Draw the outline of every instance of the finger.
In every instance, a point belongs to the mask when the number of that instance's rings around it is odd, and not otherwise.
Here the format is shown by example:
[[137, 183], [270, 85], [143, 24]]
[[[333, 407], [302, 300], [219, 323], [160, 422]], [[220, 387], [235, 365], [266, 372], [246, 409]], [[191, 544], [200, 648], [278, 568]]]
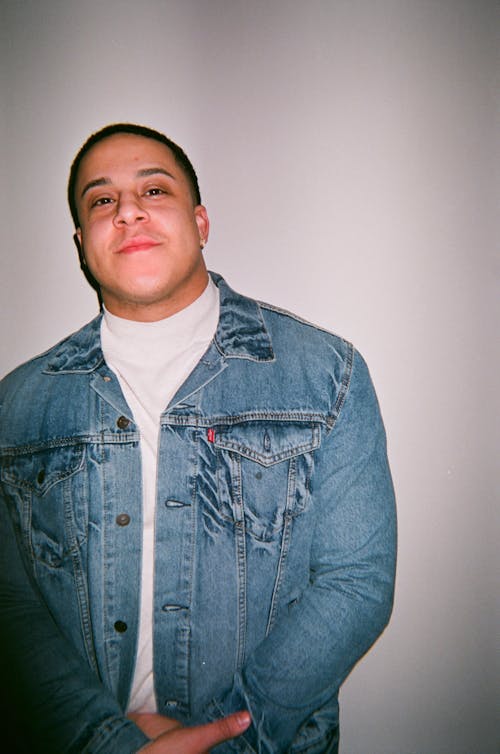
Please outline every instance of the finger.
[[167, 734], [170, 743], [179, 745], [178, 751], [184, 752], [187, 754], [200, 754], [225, 741], [240, 735], [248, 728], [251, 722], [251, 718], [248, 712], [244, 711], [240, 711], [232, 714], [219, 720], [206, 724], [172, 731]]
[[159, 714], [153, 713], [136, 713], [132, 712], [127, 715], [147, 736], [153, 739], [168, 731], [181, 727], [181, 723], [174, 719], [169, 718]]

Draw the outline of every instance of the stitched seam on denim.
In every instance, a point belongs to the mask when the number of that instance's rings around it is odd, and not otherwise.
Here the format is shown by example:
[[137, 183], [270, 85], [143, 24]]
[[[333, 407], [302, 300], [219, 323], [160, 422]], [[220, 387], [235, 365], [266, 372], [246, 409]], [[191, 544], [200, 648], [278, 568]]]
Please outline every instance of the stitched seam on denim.
[[279, 591], [284, 577], [285, 566], [291, 538], [291, 531], [293, 516], [293, 498], [295, 494], [296, 486], [296, 459], [292, 458], [289, 465], [287, 492], [287, 504], [283, 515], [284, 519], [284, 524], [282, 532], [280, 554], [277, 570], [277, 574], [274, 586], [268, 622], [266, 629], [266, 636], [268, 635], [275, 621], [277, 612]]
[[105, 720], [99, 725], [98, 729], [94, 731], [91, 739], [86, 743], [85, 747], [82, 751], [85, 753], [90, 753], [95, 750], [95, 745], [99, 746], [99, 747], [107, 741], [111, 735], [118, 734], [124, 728], [129, 728], [133, 723], [127, 719], [123, 720], [115, 717], [110, 717]]
[[30, 559], [34, 575], [35, 573], [35, 565], [36, 561], [34, 547], [33, 548], [32, 525], [33, 493], [30, 489], [29, 495], [22, 495], [22, 503], [21, 524], [22, 538], [27, 546], [29, 559]]
[[332, 430], [338, 418], [346, 398], [350, 385], [353, 370], [354, 350], [352, 345], [348, 343], [348, 349], [346, 357], [346, 365], [335, 405], [332, 414], [329, 426], [330, 430]]
[[[189, 606], [188, 611], [188, 621], [186, 641], [187, 645], [185, 649], [186, 655], [186, 661], [183, 697], [186, 713], [191, 715], [191, 686], [190, 682], [191, 676], [191, 643], [192, 639], [191, 616], [191, 608], [193, 601], [194, 572], [198, 538], [197, 535], [197, 497], [198, 475], [200, 452], [200, 446], [199, 433], [193, 433], [193, 440], [196, 450], [193, 455], [194, 461], [190, 485], [191, 489], [191, 532], [192, 538], [190, 552], [189, 572], [187, 576], [186, 592], [189, 596], [188, 601]], [[180, 567], [184, 566], [183, 562]]]
[[336, 338], [348, 346], [351, 345], [348, 341], [329, 329], [325, 328], [305, 319], [290, 311], [259, 300], [257, 302], [261, 308], [287, 317], [299, 323], [310, 327], [320, 332], [323, 332]]
[[286, 412], [282, 411], [276, 412], [250, 411], [234, 415], [217, 415], [202, 417], [194, 415], [180, 416], [169, 413], [163, 416], [161, 420], [162, 426], [167, 425], [190, 426], [204, 428], [210, 428], [216, 426], [230, 426], [251, 421], [275, 421], [306, 424], [311, 422], [318, 423], [329, 426], [331, 419], [329, 415], [317, 412], [304, 412], [296, 411]]
[[[78, 465], [75, 465], [56, 476], [52, 475], [51, 482], [37, 488], [43, 497], [54, 485], [63, 482], [83, 469], [85, 456], [83, 448], [78, 458]], [[10, 466], [0, 470], [0, 476], [6, 483], [19, 488], [33, 489], [35, 484], [25, 479], [21, 479], [10, 472]], [[17, 458], [20, 454], [4, 454], [8, 458]], [[46, 448], [41, 448], [38, 450], [49, 450]], [[22, 455], [26, 455], [25, 451]]]
[[[87, 537], [79, 543], [76, 534], [76, 526], [73, 502], [71, 494], [71, 483], [68, 478], [63, 483], [64, 526], [69, 548], [69, 555], [72, 562], [77, 595], [77, 599], [86, 654], [91, 667], [98, 673], [97, 662], [93, 645], [87, 585], [83, 570], [81, 559], [81, 547]], [[84, 447], [81, 457], [81, 463], [76, 471], [80, 471], [84, 466], [86, 455]]]
[[[101, 522], [102, 530], [102, 560], [103, 566], [101, 570], [101, 577], [102, 581], [101, 586], [103, 618], [102, 634], [103, 640], [103, 653], [107, 679], [113, 684], [114, 680], [111, 670], [110, 657], [110, 638], [112, 614], [115, 606], [110, 604], [109, 594], [114, 592], [108, 587], [110, 575], [114, 569], [109, 567], [109, 547], [107, 543], [108, 533], [108, 523], [107, 519], [109, 516], [108, 506], [106, 498], [107, 474], [107, 469], [108, 465], [105, 452], [102, 459], [100, 479], [101, 483], [101, 497], [103, 509]], [[105, 426], [105, 408], [104, 401], [98, 401], [97, 411], [99, 415], [99, 426]]]
[[85, 649], [90, 666], [98, 673], [97, 663], [92, 639], [92, 635], [88, 594], [87, 585], [83, 570], [81, 559], [81, 549], [82, 543], [78, 543], [76, 535], [76, 523], [74, 519], [74, 508], [72, 502], [71, 492], [67, 481], [65, 481], [63, 489], [64, 523], [65, 531], [69, 547], [69, 554], [71, 558], [77, 595], [77, 600]]
[[0, 457], [25, 455], [24, 454], [74, 445], [93, 444], [138, 444], [140, 436], [138, 432], [114, 434], [109, 434], [104, 431], [98, 434], [88, 434], [76, 436], [52, 439], [52, 440], [32, 442], [17, 446], [11, 446], [0, 448]]
[[223, 350], [223, 346], [218, 341], [216, 337], [214, 337], [214, 344], [222, 357], [226, 359], [241, 359], [258, 363], [271, 363], [277, 360], [271, 345], [268, 346], [269, 351], [269, 355], [260, 357], [253, 356], [247, 353], [229, 353]]
[[272, 465], [304, 453], [318, 448], [320, 444], [318, 440], [295, 446], [282, 452], [267, 456], [257, 452], [239, 443], [228, 441], [219, 441], [215, 440], [214, 444], [219, 448], [233, 451], [251, 460], [261, 463], [261, 465]]
[[71, 374], [79, 374], [81, 375], [90, 374], [98, 369], [104, 363], [104, 359], [102, 356], [96, 363], [91, 366], [84, 369], [83, 368], [77, 369], [78, 368], [68, 369], [57, 369], [53, 368], [52, 370], [48, 367], [41, 371], [42, 374], [48, 376], [55, 376]]
[[235, 551], [238, 580], [238, 596], [237, 653], [235, 660], [235, 672], [239, 671], [243, 664], [245, 654], [247, 613], [246, 576], [246, 533], [244, 505], [242, 495], [242, 486], [241, 463], [240, 458], [230, 455], [232, 469], [231, 478], [234, 516], [235, 544]]

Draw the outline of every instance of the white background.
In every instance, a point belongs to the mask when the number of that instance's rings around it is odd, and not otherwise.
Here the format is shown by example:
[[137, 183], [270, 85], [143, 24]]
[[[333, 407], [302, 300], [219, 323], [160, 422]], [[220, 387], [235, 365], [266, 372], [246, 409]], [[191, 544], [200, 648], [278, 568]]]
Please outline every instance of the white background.
[[499, 496], [493, 449], [498, 447], [498, 301], [500, 265], [494, 254], [495, 164], [495, 64], [499, 18], [494, 0], [209, 0], [3, 0], [0, 7], [1, 159], [1, 374], [47, 347], [94, 316], [97, 300], [78, 269], [64, 187], [72, 157], [88, 134], [111, 121], [130, 120], [159, 128], [183, 145], [194, 162], [213, 225], [206, 261], [237, 289], [292, 310], [353, 340], [369, 362], [384, 414], [399, 508], [400, 553], [395, 611], [389, 629], [351, 675], [342, 692], [342, 754], [489, 754], [494, 752], [494, 506]]

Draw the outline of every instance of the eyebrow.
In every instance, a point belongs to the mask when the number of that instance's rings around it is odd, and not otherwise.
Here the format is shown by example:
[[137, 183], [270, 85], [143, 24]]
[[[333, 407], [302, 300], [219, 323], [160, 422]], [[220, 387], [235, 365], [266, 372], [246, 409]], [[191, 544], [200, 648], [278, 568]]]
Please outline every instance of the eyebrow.
[[[145, 168], [138, 171], [137, 170], [136, 177], [147, 177], [152, 175], [161, 174], [175, 180], [175, 176], [163, 168], [159, 167], [152, 167], [150, 168]], [[112, 182], [110, 178], [102, 177], [90, 181], [85, 185], [81, 193], [81, 197], [82, 199], [86, 192], [92, 188], [111, 184]]]
[[136, 174], [136, 177], [145, 177], [157, 174], [162, 174], [166, 176], [175, 180], [175, 176], [163, 168], [159, 167], [150, 167], [152, 168], [147, 168], [139, 170]]
[[84, 187], [81, 193], [81, 199], [87, 191], [95, 187], [106, 185], [110, 184], [111, 182], [109, 178], [98, 178], [87, 183]]

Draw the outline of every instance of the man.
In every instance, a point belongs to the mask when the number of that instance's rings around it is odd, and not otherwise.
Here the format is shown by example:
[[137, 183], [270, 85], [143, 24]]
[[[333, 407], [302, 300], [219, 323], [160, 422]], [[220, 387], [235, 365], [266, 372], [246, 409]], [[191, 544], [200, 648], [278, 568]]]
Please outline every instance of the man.
[[125, 754], [138, 751], [195, 754], [219, 745], [217, 752], [336, 752], [338, 747], [338, 687], [387, 624], [392, 604], [395, 550], [395, 513], [382, 424], [366, 365], [349, 343], [276, 308], [238, 295], [217, 275], [208, 275], [202, 253], [210, 229], [194, 170], [182, 150], [157, 131], [120, 123], [93, 134], [73, 161], [68, 191], [82, 266], [105, 310], [86, 327], [4, 378], [0, 392], [2, 524], [0, 608], [3, 647], [8, 647], [7, 682], [35, 732], [31, 751]]

